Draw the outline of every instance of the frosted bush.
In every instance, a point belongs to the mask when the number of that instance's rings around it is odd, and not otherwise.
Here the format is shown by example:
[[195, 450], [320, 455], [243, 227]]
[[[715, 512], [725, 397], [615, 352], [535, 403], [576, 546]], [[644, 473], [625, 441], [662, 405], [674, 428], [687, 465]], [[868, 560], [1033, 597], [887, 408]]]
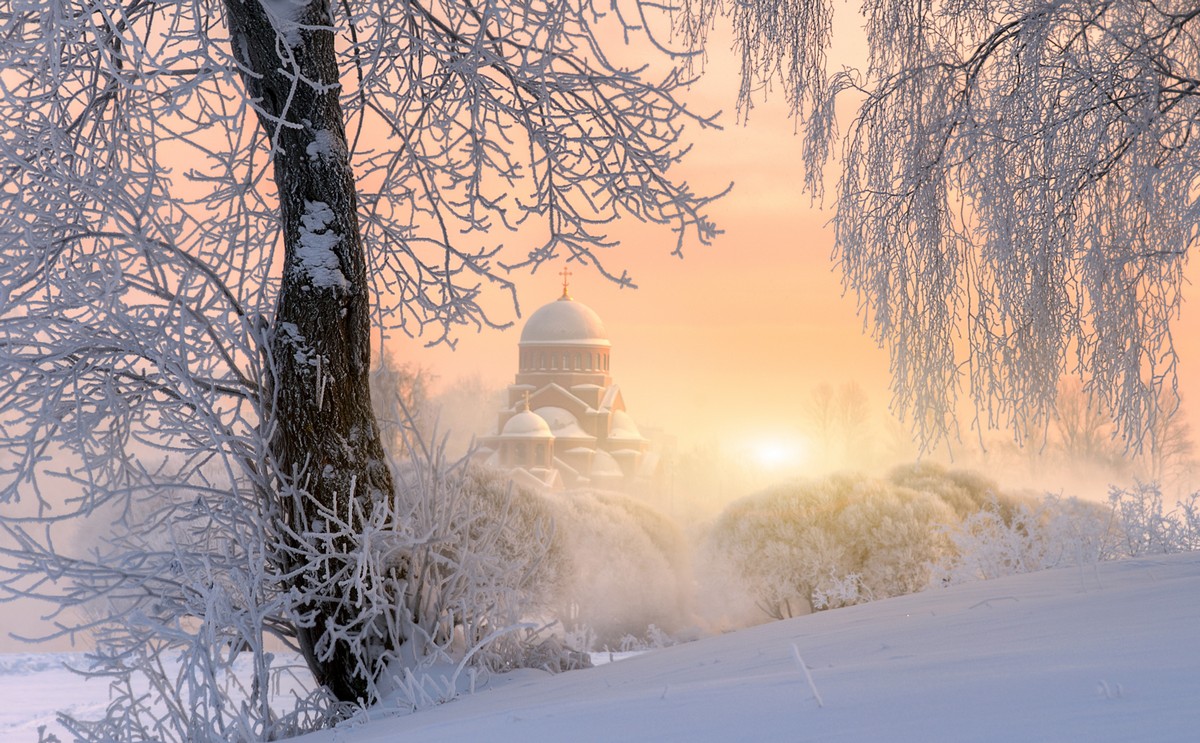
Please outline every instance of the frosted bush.
[[929, 582], [929, 566], [950, 548], [941, 526], [955, 521], [954, 511], [938, 497], [887, 483], [840, 475], [826, 480], [788, 483], [730, 505], [714, 527], [705, 548], [706, 582], [722, 591], [739, 584], [759, 608], [770, 617], [780, 618], [907, 593], [924, 587]]
[[1139, 483], [1127, 490], [1115, 487], [1110, 489], [1109, 500], [1120, 530], [1119, 541], [1113, 546], [1120, 554], [1131, 557], [1147, 554], [1165, 554], [1200, 549], [1200, 492], [1193, 493], [1177, 502], [1175, 509], [1168, 511], [1164, 504], [1160, 486], [1155, 483]]
[[475, 664], [497, 669], [527, 665], [525, 655], [544, 652], [540, 639], [531, 648], [528, 620], [543, 612], [555, 594], [559, 580], [558, 559], [554, 559], [553, 525], [548, 511], [535, 494], [516, 488], [503, 477], [464, 464], [440, 473], [418, 464], [402, 468], [398, 474], [397, 512], [404, 514], [400, 522], [410, 541], [401, 548], [408, 573], [404, 596], [420, 647], [411, 649], [418, 662], [458, 661], [469, 651]]
[[1176, 509], [1167, 510], [1158, 484], [1140, 483], [1130, 489], [1111, 487], [1108, 510], [1097, 504], [1049, 495], [1039, 502], [1022, 504], [1005, 519], [998, 506], [990, 506], [964, 520], [950, 535], [956, 553], [939, 565], [938, 574], [947, 583], [984, 579], [1057, 567], [1089, 565], [1104, 560], [1188, 551], [1200, 548], [1200, 493], [1195, 493], [1176, 503]]
[[588, 642], [600, 646], [616, 647], [625, 635], [642, 636], [652, 624], [664, 632], [675, 632], [688, 618], [690, 572], [687, 545], [677, 525], [666, 516], [631, 497], [617, 493], [576, 491], [543, 495], [555, 522], [554, 546], [556, 558], [562, 560], [559, 576], [568, 576], [556, 584], [555, 617], [577, 635], [582, 627], [589, 628]]
[[997, 514], [1005, 521], [1011, 520], [1013, 513], [1023, 500], [1002, 491], [994, 480], [974, 470], [950, 469], [932, 462], [918, 462], [896, 467], [889, 474], [887, 479], [896, 485], [936, 496], [952, 508], [959, 518], [965, 518], [986, 508]]
[[1006, 508], [996, 503], [989, 503], [982, 509], [970, 515], [947, 533], [955, 548], [938, 566], [935, 572], [937, 579], [946, 584], [988, 579], [1058, 567], [1092, 564], [1108, 556], [1112, 536], [1110, 515], [1100, 506], [1078, 500], [1047, 496], [1040, 501], [1022, 503]]

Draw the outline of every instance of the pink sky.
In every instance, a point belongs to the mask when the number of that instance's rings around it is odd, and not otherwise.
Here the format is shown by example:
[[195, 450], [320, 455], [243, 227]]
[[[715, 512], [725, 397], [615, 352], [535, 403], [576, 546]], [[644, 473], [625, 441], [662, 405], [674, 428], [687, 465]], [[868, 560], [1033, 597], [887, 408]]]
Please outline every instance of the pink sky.
[[[699, 133], [694, 150], [678, 172], [701, 191], [717, 191], [733, 180], [734, 191], [714, 206], [713, 215], [724, 232], [711, 247], [690, 247], [683, 261], [670, 256], [672, 233], [626, 221], [610, 231], [624, 240], [608, 260], [609, 270], [627, 268], [640, 289], [623, 291], [590, 270], [572, 262], [571, 294], [601, 315], [613, 342], [612, 371], [631, 412], [641, 425], [661, 428], [684, 443], [719, 442], [733, 448], [775, 436], [799, 435], [806, 405], [815, 386], [856, 381], [868, 395], [877, 416], [884, 417], [890, 397], [887, 355], [865, 336], [854, 297], [842, 295], [840, 275], [832, 261], [833, 230], [826, 225], [832, 212], [814, 205], [801, 188], [801, 141], [782, 106], [771, 100], [755, 109], [749, 126], [738, 125], [733, 116], [735, 85], [728, 71], [717, 68], [696, 93], [701, 108], [725, 110], [725, 131]], [[487, 330], [462, 336], [457, 350], [422, 348], [420, 342], [401, 342], [402, 358], [431, 369], [445, 383], [473, 374], [498, 387], [511, 383], [516, 370], [517, 344], [523, 320], [543, 304], [560, 296], [563, 261], [544, 266], [536, 275], [515, 274], [523, 317], [499, 313], [517, 323], [505, 332]], [[1176, 336], [1182, 347], [1184, 403], [1200, 398], [1200, 380], [1194, 362], [1200, 317], [1186, 308]]]
[[[714, 206], [713, 215], [724, 232], [710, 247], [691, 246], [684, 261], [669, 255], [674, 243], [670, 231], [628, 223], [615, 226], [611, 232], [624, 238], [609, 260], [609, 268], [627, 267], [639, 288], [622, 290], [579, 263], [570, 263], [572, 296], [600, 313], [613, 343], [613, 374], [638, 422], [693, 440], [747, 436], [795, 427], [813, 386], [856, 379], [881, 407], [887, 403], [887, 358], [862, 334], [853, 299], [841, 295], [840, 279], [831, 262], [832, 230], [823, 227], [831, 213], [814, 208], [801, 189], [800, 142], [781, 106], [757, 108], [749, 127], [739, 126], [729, 115], [724, 132], [703, 132], [681, 173], [701, 190], [718, 191], [733, 180], [735, 191]], [[473, 373], [498, 386], [510, 383], [516, 370], [516, 346], [524, 319], [543, 304], [560, 296], [562, 260], [532, 275], [515, 276], [523, 315], [509, 331], [485, 331], [462, 336], [456, 351], [404, 343], [404, 359], [432, 368], [446, 383]], [[721, 106], [731, 113], [733, 88]]]

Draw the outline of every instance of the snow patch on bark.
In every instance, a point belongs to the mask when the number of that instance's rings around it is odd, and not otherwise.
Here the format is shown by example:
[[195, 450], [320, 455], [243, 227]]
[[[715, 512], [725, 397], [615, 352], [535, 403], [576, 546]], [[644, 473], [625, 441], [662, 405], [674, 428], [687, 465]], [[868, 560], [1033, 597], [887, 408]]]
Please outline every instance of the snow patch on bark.
[[334, 155], [342, 150], [337, 136], [329, 130], [316, 130], [314, 134], [314, 140], [306, 146], [306, 154], [312, 161], [325, 160], [331, 159]]
[[325, 288], [337, 287], [345, 290], [349, 289], [349, 283], [340, 268], [340, 263], [334, 248], [343, 237], [329, 227], [334, 220], [334, 213], [327, 203], [318, 201], [312, 202], [306, 200], [304, 213], [301, 217], [302, 224], [296, 254], [300, 270], [307, 274], [314, 286]]
[[282, 37], [289, 48], [298, 47], [302, 41], [300, 35], [301, 28], [300, 17], [308, 4], [308, 0], [260, 0], [263, 8], [276, 32]]

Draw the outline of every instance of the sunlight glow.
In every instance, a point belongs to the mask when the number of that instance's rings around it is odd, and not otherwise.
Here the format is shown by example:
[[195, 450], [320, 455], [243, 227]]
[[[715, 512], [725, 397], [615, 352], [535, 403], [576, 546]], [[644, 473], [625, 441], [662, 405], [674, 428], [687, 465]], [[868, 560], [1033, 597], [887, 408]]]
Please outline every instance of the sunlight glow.
[[801, 440], [793, 438], [773, 438], [758, 441], [751, 446], [751, 452], [754, 459], [759, 466], [765, 469], [774, 470], [796, 468], [802, 465], [807, 456], [807, 448]]

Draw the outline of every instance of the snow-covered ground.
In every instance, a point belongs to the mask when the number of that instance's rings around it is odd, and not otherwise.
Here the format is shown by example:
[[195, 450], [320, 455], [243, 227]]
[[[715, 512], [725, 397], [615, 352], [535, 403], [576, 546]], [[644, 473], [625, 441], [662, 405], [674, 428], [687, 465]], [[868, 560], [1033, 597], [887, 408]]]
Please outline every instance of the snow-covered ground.
[[[584, 671], [554, 676], [525, 671], [499, 686], [412, 715], [386, 718], [307, 736], [304, 743], [369, 743], [400, 740], [439, 741], [889, 741], [1200, 741], [1200, 553], [1101, 564], [1098, 568], [1057, 570], [959, 586], [812, 615], [651, 652]], [[80, 709], [90, 704], [83, 684], [63, 682], [63, 672], [27, 664], [20, 672], [0, 674], [0, 740], [30, 740], [31, 722], [55, 704]]]

